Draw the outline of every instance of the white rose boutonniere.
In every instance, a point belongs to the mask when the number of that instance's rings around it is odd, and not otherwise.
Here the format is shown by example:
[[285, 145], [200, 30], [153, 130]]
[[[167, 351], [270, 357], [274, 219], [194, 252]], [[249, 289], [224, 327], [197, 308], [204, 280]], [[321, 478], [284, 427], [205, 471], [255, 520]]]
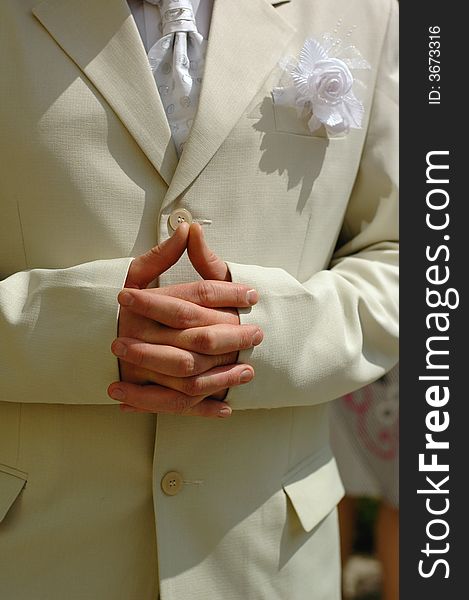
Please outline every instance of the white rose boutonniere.
[[363, 84], [353, 76], [353, 71], [360, 69], [370, 69], [370, 65], [363, 58], [355, 46], [345, 46], [341, 40], [336, 40], [330, 35], [325, 35], [321, 44], [315, 38], [308, 38], [304, 43], [297, 62], [290, 59], [282, 63], [284, 73], [281, 86], [274, 88], [273, 97], [276, 104], [296, 107], [300, 118], [307, 118], [309, 130], [313, 133], [323, 124], [329, 136], [346, 134], [351, 129], [360, 129], [365, 109], [353, 90], [355, 83]]

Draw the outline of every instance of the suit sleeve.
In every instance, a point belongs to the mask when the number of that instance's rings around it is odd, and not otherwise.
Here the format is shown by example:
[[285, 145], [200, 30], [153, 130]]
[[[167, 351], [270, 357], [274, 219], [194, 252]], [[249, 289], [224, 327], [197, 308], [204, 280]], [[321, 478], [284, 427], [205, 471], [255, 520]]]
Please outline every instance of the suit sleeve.
[[271, 408], [322, 403], [364, 386], [383, 375], [398, 361], [398, 262], [397, 135], [398, 119], [397, 80], [397, 5], [394, 1], [379, 65], [366, 140], [356, 181], [350, 198], [338, 243], [329, 268], [302, 282], [281, 269], [231, 263], [227, 262], [233, 281], [251, 285], [259, 291], [261, 300], [250, 312], [240, 312], [241, 323], [256, 323], [264, 329], [264, 341], [253, 350], [240, 353], [239, 361], [252, 364], [257, 375], [250, 384], [230, 389], [226, 401], [235, 409]]
[[114, 380], [119, 379], [118, 363], [109, 348], [117, 333], [118, 306], [117, 295], [124, 284], [132, 258], [119, 258], [91, 262], [64, 269], [35, 269], [16, 273], [0, 282], [0, 401], [84, 404], [98, 404], [115, 403], [107, 396], [106, 387]]

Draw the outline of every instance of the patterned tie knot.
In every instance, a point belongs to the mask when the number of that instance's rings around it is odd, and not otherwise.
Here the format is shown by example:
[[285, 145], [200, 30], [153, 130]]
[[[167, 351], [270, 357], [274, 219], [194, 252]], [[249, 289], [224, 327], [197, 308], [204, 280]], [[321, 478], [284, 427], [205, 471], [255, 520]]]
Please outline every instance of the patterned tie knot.
[[176, 8], [170, 9], [165, 12], [163, 16], [164, 16], [165, 21], [182, 20], [194, 20], [193, 10], [189, 8], [183, 7], [181, 8]]
[[161, 12], [163, 35], [175, 32], [186, 32], [197, 31], [194, 13], [191, 0], [161, 0], [159, 4]]

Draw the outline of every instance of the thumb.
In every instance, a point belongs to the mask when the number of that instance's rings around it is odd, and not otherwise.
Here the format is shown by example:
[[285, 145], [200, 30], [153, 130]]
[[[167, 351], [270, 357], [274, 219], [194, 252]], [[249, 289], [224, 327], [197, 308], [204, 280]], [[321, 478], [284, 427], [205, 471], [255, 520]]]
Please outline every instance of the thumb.
[[202, 228], [199, 223], [193, 223], [190, 227], [188, 244], [187, 246], [189, 258], [194, 267], [204, 280], [212, 280], [231, 281], [230, 273], [227, 266], [207, 245], [204, 236]]
[[135, 258], [132, 262], [129, 269], [127, 278], [124, 286], [143, 289], [147, 287], [150, 282], [167, 270], [178, 261], [186, 249], [189, 227], [187, 223], [182, 223], [170, 238], [152, 248], [144, 254]]

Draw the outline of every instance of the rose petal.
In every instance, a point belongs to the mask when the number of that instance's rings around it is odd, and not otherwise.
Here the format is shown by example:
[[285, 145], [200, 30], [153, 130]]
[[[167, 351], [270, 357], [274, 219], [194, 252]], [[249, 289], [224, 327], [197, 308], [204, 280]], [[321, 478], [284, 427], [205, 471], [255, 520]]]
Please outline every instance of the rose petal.
[[319, 102], [313, 102], [312, 108], [313, 110], [313, 114], [323, 123], [327, 123], [328, 120], [334, 108], [326, 104]]
[[360, 100], [355, 97], [353, 93], [349, 93], [344, 99], [344, 109], [346, 112], [352, 128], [359, 129], [361, 128], [361, 125], [364, 114], [364, 107]]
[[341, 125], [345, 121], [343, 113], [342, 113], [337, 110], [331, 112], [326, 122], [326, 125], [333, 128], [339, 126], [337, 125]]
[[333, 137], [341, 135], [346, 134], [349, 132], [349, 126], [347, 122], [343, 121], [344, 122], [339, 123], [335, 126], [326, 126], [327, 131], [329, 137]]

